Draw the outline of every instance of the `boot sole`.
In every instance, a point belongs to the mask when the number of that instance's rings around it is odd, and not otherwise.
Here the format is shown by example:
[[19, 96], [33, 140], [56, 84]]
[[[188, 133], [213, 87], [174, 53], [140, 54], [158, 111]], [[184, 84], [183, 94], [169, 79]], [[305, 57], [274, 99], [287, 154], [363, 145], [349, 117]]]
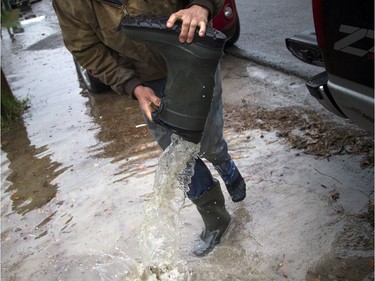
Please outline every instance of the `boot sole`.
[[246, 193], [243, 197], [239, 198], [234, 198], [236, 199], [232, 198], [232, 200], [233, 202], [237, 203], [243, 201], [246, 197]]

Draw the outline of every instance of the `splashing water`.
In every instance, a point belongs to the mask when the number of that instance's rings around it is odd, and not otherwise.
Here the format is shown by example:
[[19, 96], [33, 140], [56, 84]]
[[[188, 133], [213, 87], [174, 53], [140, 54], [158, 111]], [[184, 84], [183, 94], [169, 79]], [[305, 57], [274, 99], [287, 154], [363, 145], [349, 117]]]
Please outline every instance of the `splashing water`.
[[141, 226], [138, 238], [140, 256], [141, 260], [134, 260], [121, 250], [117, 249], [115, 254], [104, 254], [97, 260], [94, 270], [99, 273], [100, 280], [105, 281], [123, 280], [130, 281], [190, 281], [192, 274], [187, 267], [185, 262], [180, 257], [180, 245], [179, 240], [181, 236], [179, 215], [185, 201], [186, 193], [189, 189], [188, 186], [194, 173], [194, 165], [201, 146], [184, 140], [176, 135], [172, 135], [170, 146], [165, 150], [159, 159], [159, 164], [155, 175], [152, 198], [147, 204], [145, 208], [145, 216]]
[[141, 280], [163, 280], [184, 281], [189, 279], [189, 274], [179, 256], [179, 222], [178, 218], [185, 199], [185, 195], [188, 190], [188, 185], [194, 172], [195, 159], [199, 152], [200, 146], [182, 139], [178, 135], [173, 135], [171, 144], [164, 152], [159, 160], [159, 165], [156, 172], [153, 190], [154, 192], [153, 197], [146, 207], [144, 220], [142, 224], [138, 239], [144, 270]]

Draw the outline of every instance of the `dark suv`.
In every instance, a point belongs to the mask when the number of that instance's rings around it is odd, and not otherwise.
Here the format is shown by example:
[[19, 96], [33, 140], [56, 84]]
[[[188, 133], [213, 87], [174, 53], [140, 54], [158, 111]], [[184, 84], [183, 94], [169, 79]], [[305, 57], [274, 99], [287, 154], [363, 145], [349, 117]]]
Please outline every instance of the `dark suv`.
[[324, 107], [339, 116], [349, 119], [369, 132], [374, 133], [374, 0], [355, 1], [351, 0], [312, 0], [315, 30], [304, 32], [286, 40], [287, 48], [298, 58], [305, 62], [324, 67], [324, 71], [308, 80], [306, 84], [309, 91]]

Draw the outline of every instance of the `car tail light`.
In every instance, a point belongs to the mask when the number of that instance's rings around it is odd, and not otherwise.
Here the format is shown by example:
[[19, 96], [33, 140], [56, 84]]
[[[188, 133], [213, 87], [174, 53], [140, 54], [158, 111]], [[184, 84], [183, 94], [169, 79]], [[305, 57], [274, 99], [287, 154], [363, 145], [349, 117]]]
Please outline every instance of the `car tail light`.
[[235, 23], [236, 11], [235, 2], [233, 1], [226, 0], [223, 6], [216, 17], [214, 17], [212, 23], [214, 28], [219, 30], [222, 31], [227, 30]]
[[228, 6], [225, 6], [224, 10], [224, 14], [226, 18], [231, 18], [233, 15], [233, 10], [231, 6], [230, 5], [226, 5]]
[[324, 66], [324, 63], [321, 54], [320, 50], [317, 45], [315, 32], [311, 31], [306, 31], [306, 32], [296, 35], [291, 38], [286, 38], [285, 42], [288, 49], [293, 55], [302, 61], [310, 64], [320, 66]]
[[324, 9], [323, 2], [326, 0], [312, 0], [313, 15], [315, 28], [317, 39], [318, 46], [323, 49], [327, 48], [326, 47], [326, 38], [324, 28]]

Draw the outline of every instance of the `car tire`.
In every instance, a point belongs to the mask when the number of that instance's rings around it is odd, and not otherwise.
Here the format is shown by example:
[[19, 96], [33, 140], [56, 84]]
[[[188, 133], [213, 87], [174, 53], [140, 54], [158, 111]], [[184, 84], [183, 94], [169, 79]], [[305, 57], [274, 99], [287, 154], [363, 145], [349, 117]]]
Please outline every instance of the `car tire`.
[[111, 88], [109, 86], [103, 83], [98, 79], [92, 76], [89, 72], [89, 71], [84, 68], [75, 60], [74, 61], [79, 78], [80, 78], [87, 89], [88, 91], [94, 94], [100, 93], [106, 91], [107, 91]]
[[236, 23], [236, 28], [234, 33], [232, 37], [226, 41], [225, 47], [229, 47], [234, 45], [238, 40], [240, 35], [240, 24], [239, 19]]

